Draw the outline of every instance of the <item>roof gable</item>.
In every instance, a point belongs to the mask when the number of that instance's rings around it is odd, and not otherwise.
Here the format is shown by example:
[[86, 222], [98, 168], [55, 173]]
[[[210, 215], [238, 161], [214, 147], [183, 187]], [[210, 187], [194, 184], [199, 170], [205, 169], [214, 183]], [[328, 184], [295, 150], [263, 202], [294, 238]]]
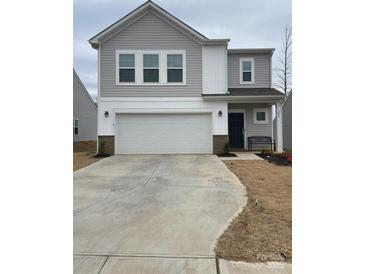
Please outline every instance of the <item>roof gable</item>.
[[[97, 108], [97, 107], [96, 103], [95, 103], [90, 95], [87, 90], [83, 83], [79, 77], [76, 71], [75, 70], [74, 68], [73, 70], [73, 81], [74, 81], [78, 82], [81, 88], [81, 89], [90, 101], [92, 105], [96, 108]], [[75, 89], [72, 91], [75, 92]]]
[[143, 4], [131, 12], [96, 35], [89, 40], [89, 42], [94, 48], [98, 48], [99, 44], [106, 40], [110, 38], [138, 20], [149, 12], [153, 13], [174, 27], [188, 36], [192, 39], [200, 43], [205, 43], [209, 44], [214, 43], [218, 43], [227, 44], [230, 39], [209, 39], [202, 34], [192, 28], [174, 16], [169, 13], [165, 10], [151, 1], [148, 1]]

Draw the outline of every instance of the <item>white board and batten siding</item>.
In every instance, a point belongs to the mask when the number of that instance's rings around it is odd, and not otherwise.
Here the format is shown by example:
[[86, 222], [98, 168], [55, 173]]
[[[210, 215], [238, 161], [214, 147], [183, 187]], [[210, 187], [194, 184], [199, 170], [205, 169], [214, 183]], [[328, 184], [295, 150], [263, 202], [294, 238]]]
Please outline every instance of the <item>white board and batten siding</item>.
[[160, 113], [151, 114], [134, 113], [136, 114], [126, 113], [116, 114], [116, 154], [208, 154], [212, 154], [212, 122], [210, 113], [170, 113], [166, 114]]
[[221, 46], [203, 46], [202, 49], [203, 73], [203, 77], [202, 94], [222, 94], [226, 93], [227, 89], [227, 49], [225, 45]]

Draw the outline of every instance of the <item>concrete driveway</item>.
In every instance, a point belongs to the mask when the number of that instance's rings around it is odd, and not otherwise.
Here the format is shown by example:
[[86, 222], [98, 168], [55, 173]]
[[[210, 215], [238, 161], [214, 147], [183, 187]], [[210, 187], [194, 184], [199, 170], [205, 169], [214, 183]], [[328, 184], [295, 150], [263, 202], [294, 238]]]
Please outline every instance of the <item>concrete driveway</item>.
[[226, 227], [232, 218], [242, 207], [245, 202], [243, 185], [237, 179], [215, 155], [124, 155], [110, 157], [74, 173], [74, 273], [215, 273], [214, 245], [216, 240]]

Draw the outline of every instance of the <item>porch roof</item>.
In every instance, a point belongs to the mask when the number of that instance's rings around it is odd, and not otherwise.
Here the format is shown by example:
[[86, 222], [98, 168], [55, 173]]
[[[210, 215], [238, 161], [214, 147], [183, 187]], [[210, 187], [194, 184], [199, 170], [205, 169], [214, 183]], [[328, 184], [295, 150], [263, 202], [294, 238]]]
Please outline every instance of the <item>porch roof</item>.
[[222, 94], [202, 94], [203, 99], [208, 100], [226, 100], [232, 102], [275, 102], [283, 100], [286, 97], [283, 93], [273, 88], [228, 88], [228, 93]]

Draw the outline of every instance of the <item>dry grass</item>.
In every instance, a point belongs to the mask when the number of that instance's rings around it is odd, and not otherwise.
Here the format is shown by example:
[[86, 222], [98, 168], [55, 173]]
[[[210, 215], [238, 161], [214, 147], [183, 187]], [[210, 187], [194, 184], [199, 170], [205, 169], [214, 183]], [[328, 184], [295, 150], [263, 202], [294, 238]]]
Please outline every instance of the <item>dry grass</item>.
[[247, 205], [243, 210], [232, 222], [227, 229], [219, 239], [215, 250], [218, 257], [233, 260], [252, 262], [281, 261], [291, 262], [292, 250], [292, 234], [291, 229], [292, 225], [291, 206], [291, 179], [292, 171], [291, 167], [283, 166], [277, 166], [264, 161], [223, 161], [229, 168], [240, 180], [247, 189], [248, 197]]
[[91, 164], [99, 160], [99, 159], [94, 157], [94, 156], [96, 152], [96, 141], [84, 141], [82, 142], [76, 142], [74, 143], [73, 164], [73, 171], [75, 171]]
[[74, 142], [73, 145], [73, 152], [96, 152], [97, 141], [81, 141], [79, 142]]

